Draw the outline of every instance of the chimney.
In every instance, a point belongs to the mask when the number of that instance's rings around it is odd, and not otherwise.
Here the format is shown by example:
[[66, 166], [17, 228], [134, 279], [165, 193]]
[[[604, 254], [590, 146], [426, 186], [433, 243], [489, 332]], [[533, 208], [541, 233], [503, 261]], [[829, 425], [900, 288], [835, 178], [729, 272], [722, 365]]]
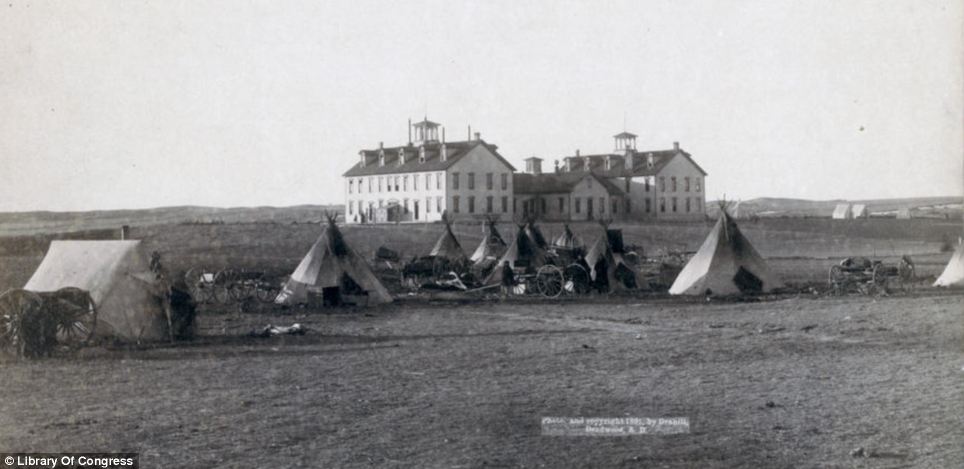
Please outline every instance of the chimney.
[[580, 150], [578, 149], [576, 149], [575, 154], [576, 157], [579, 157], [580, 155]]
[[441, 145], [440, 150], [440, 160], [443, 162], [447, 161], [448, 152], [447, 150], [447, 146], [445, 142], [444, 141]]
[[673, 144], [674, 150], [678, 152], [679, 152], [680, 148], [679, 146], [679, 142], [678, 141], [674, 141]]
[[445, 132], [445, 128], [444, 125], [441, 129], [442, 137], [441, 139], [442, 143], [445, 143], [446, 139]]
[[384, 147], [383, 141], [380, 141], [379, 144], [379, 149], [383, 149]]
[[571, 163], [573, 158], [572, 157], [568, 157], [566, 158], [565, 159], [565, 171], [568, 172], [572, 171], [572, 165]]
[[360, 166], [364, 168], [367, 164], [367, 158], [364, 150], [363, 150], [359, 152], [360, 158]]
[[129, 225], [124, 225], [121, 227], [120, 234], [120, 239], [123, 240], [128, 240], [129, 238], [129, 233], [130, 229]]
[[481, 140], [480, 133], [481, 132], [475, 132], [474, 136], [476, 141], [477, 141]]
[[627, 153], [624, 158], [624, 166], [625, 170], [629, 171], [633, 171], [634, 169], [634, 154], [632, 153], [627, 152]]
[[584, 170], [586, 171], [590, 171], [591, 169], [591, 161], [589, 156], [585, 156], [587, 157], [583, 157]]
[[412, 145], [412, 127], [411, 120], [409, 117], [408, 122], [408, 145]]

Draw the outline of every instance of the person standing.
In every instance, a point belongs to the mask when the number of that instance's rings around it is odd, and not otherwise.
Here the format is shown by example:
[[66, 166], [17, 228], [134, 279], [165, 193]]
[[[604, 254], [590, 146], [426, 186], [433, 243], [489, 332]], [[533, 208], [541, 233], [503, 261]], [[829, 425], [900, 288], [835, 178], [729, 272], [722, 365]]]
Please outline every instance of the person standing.
[[509, 262], [510, 261], [503, 261], [501, 268], [502, 269], [501, 290], [503, 299], [507, 297], [515, 285], [515, 277], [514, 272]]

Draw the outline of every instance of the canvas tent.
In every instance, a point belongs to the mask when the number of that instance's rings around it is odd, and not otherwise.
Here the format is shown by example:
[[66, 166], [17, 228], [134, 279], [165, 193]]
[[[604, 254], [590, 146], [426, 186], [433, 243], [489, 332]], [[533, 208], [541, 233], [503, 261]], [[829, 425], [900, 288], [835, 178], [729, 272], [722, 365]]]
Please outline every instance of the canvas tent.
[[832, 214], [832, 219], [848, 219], [852, 218], [852, 213], [850, 204], [843, 203], [841, 204], [837, 204]]
[[553, 241], [553, 246], [566, 249], [575, 249], [583, 246], [582, 242], [572, 231], [569, 225], [565, 223], [563, 233]]
[[167, 339], [169, 336], [164, 294], [155, 274], [151, 271], [147, 257], [143, 254], [140, 240], [100, 240], [92, 241], [70, 240], [54, 240], [51, 244], [42, 262], [25, 286], [25, 290], [37, 292], [51, 292], [68, 287], [78, 288], [89, 293], [97, 311], [96, 336], [116, 338], [133, 341], [151, 341]]
[[507, 261], [512, 268], [537, 268], [545, 264], [546, 259], [544, 250], [533, 241], [526, 232], [526, 225], [520, 225], [515, 238], [512, 243], [500, 258], [492, 271], [486, 279], [485, 284], [490, 285], [502, 282], [502, 264]]
[[933, 286], [942, 287], [959, 287], [964, 286], [964, 241], [959, 238], [957, 246], [948, 264], [942, 273], [937, 279]]
[[495, 259], [501, 256], [504, 252], [506, 248], [506, 243], [498, 231], [494, 220], [488, 219], [483, 225], [483, 238], [479, 245], [470, 258], [472, 262], [477, 263], [481, 262], [488, 258]]
[[367, 264], [346, 242], [335, 222], [334, 217], [329, 217], [327, 226], [297, 267], [275, 300], [277, 304], [293, 304], [308, 303], [309, 292], [321, 293], [323, 300], [337, 302], [342, 295], [352, 295], [367, 296], [367, 304], [379, 304], [392, 302], [392, 297], [373, 273]]
[[772, 273], [764, 260], [741, 232], [737, 225], [723, 208], [716, 224], [698, 251], [686, 264], [670, 288], [669, 293], [675, 295], [700, 295], [707, 294], [722, 295], [757, 292], [767, 292], [782, 285], [781, 281]]
[[626, 262], [624, 255], [622, 232], [618, 230], [606, 229], [603, 235], [596, 240], [586, 253], [585, 260], [590, 268], [590, 278], [595, 281], [600, 273], [595, 271], [596, 264], [602, 256], [606, 258], [608, 282], [611, 287], [630, 289], [638, 288], [644, 285], [644, 281], [639, 271], [632, 265]]
[[896, 218], [899, 219], [911, 219], [911, 212], [909, 208], [899, 208], [896, 213]]
[[454, 261], [460, 261], [466, 259], [465, 255], [460, 244], [451, 229], [451, 225], [447, 220], [443, 220], [445, 225], [445, 229], [429, 254], [432, 257], [439, 257]]
[[851, 211], [852, 218], [856, 219], [861, 218], [868, 218], [869, 214], [866, 204], [853, 204]]

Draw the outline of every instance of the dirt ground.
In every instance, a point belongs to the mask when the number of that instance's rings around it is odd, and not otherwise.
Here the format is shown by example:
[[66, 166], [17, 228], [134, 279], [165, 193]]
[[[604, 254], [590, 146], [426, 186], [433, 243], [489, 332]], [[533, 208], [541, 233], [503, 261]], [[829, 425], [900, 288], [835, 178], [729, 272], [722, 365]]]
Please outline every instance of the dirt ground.
[[[784, 297], [758, 303], [669, 299], [536, 302], [520, 300], [479, 304], [402, 302], [381, 308], [326, 314], [318, 311], [206, 312], [201, 316], [201, 336], [194, 344], [117, 349], [87, 349], [80, 357], [0, 363], [0, 447], [18, 451], [138, 451], [146, 467], [960, 467], [964, 464], [962, 316], [964, 293], [928, 292], [895, 297]], [[540, 419], [544, 417], [689, 417], [689, 434], [606, 437], [541, 436]], [[267, 323], [288, 325], [297, 322], [309, 326], [309, 334], [261, 339], [244, 336]], [[850, 455], [855, 448], [864, 448], [864, 458]]]

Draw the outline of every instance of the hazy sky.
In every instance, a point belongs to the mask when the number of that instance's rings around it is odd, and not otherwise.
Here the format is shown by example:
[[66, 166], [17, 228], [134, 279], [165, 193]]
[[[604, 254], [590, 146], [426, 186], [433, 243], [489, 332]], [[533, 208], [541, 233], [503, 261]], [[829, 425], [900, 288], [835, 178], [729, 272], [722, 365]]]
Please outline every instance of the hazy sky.
[[407, 118], [427, 117], [446, 126], [448, 139], [464, 138], [468, 123], [521, 169], [524, 158], [535, 154], [550, 161], [580, 148], [584, 153], [610, 151], [614, 134], [625, 128], [639, 135], [639, 149], [666, 149], [678, 140], [708, 172], [708, 197], [866, 198], [963, 194], [964, 56], [961, 1], [686, 1], [398, 2], [83, 1], [29, 2], [5, 0], [0, 9], [0, 210], [76, 210], [192, 204], [226, 206], [342, 202], [342, 173], [357, 161], [358, 149], [405, 143]]

